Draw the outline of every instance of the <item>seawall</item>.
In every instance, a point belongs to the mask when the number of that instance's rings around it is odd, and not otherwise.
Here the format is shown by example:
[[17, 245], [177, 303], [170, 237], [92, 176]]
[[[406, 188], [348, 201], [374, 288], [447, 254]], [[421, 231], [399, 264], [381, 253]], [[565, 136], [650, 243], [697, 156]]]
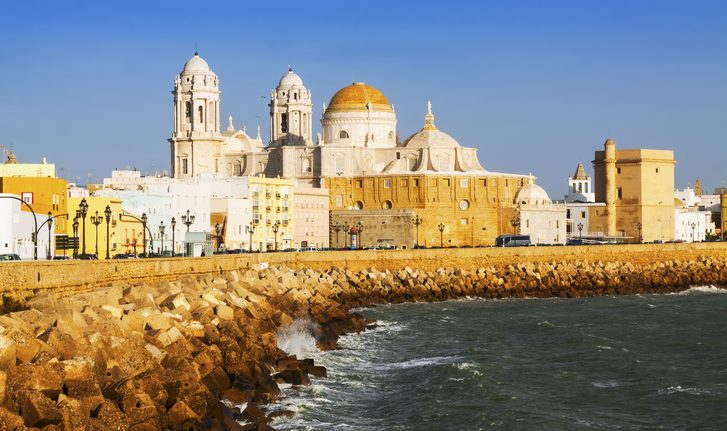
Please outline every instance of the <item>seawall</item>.
[[635, 265], [643, 265], [655, 262], [688, 261], [705, 257], [727, 258], [727, 242], [710, 243], [640, 244], [589, 246], [568, 246], [501, 248], [464, 248], [376, 251], [372, 250], [287, 253], [262, 253], [231, 255], [219, 255], [201, 258], [176, 258], [93, 261], [35, 261], [3, 262], [0, 266], [0, 294], [26, 296], [50, 290], [61, 295], [80, 293], [117, 282], [136, 283], [175, 279], [182, 275], [195, 275], [218, 274], [234, 270], [249, 268], [262, 262], [294, 268], [321, 270], [332, 268], [347, 268], [353, 271], [372, 267], [383, 270], [395, 271], [407, 266], [422, 270], [433, 270], [444, 267], [468, 269], [493, 265], [514, 265], [526, 263], [559, 262], [626, 262]]

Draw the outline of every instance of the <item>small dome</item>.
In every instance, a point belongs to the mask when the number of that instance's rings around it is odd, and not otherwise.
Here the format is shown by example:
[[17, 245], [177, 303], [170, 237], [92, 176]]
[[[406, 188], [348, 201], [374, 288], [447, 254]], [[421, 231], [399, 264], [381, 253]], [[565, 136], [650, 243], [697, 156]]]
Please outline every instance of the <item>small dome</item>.
[[194, 53], [196, 54], [186, 62], [183, 69], [182, 74], [200, 73], [207, 73], [211, 72], [210, 68], [207, 62], [198, 55], [198, 53]]
[[548, 204], [552, 202], [547, 193], [543, 188], [531, 182], [520, 189], [517, 194], [515, 200], [517, 205], [524, 204]]
[[293, 71], [291, 67], [287, 73], [282, 76], [278, 84], [278, 88], [283, 87], [287, 88], [296, 87], [304, 87], [302, 79], [295, 73]]
[[370, 103], [373, 111], [393, 112], [391, 105], [387, 98], [377, 89], [362, 82], [357, 82], [338, 91], [331, 99], [326, 112], [347, 111], [368, 111], [367, 107]]
[[425, 148], [429, 147], [446, 148], [453, 148], [460, 147], [460, 144], [453, 138], [449, 135], [437, 129], [430, 130], [428, 129], [422, 129], [404, 141], [403, 146], [409, 148]]

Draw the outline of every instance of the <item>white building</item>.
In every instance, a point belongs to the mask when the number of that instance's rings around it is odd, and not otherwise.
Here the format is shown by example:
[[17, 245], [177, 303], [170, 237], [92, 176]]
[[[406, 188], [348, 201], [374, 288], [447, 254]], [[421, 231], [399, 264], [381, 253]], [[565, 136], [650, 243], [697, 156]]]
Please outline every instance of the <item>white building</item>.
[[585, 170], [582, 163], [579, 163], [573, 176], [569, 176], [568, 183], [568, 193], [565, 197], [565, 201], [568, 203], [575, 202], [595, 202], [595, 193], [593, 190], [591, 178], [590, 176], [586, 174]]
[[295, 188], [294, 210], [295, 214], [295, 225], [293, 243], [295, 248], [302, 247], [313, 247], [320, 248], [329, 247], [330, 230], [329, 215], [330, 198], [328, 189], [316, 188], [302, 185]]
[[680, 240], [686, 242], [694, 242], [705, 241], [707, 232], [714, 233], [714, 224], [711, 220], [711, 213], [708, 211], [699, 211], [693, 208], [675, 208], [675, 240]]
[[545, 190], [535, 184], [531, 182], [522, 187], [515, 197], [515, 201], [519, 214], [519, 233], [523, 235], [530, 235], [531, 244], [565, 244], [567, 239], [566, 232], [566, 205], [553, 203]]
[[[0, 254], [17, 254], [23, 259], [34, 259], [34, 247], [32, 236], [35, 229], [35, 222], [32, 213], [25, 211], [21, 211], [21, 202], [11, 197], [20, 198], [16, 195], [2, 193], [0, 196], [0, 228]], [[47, 226], [43, 226], [40, 230], [38, 237], [37, 251], [38, 255], [38, 259], [46, 259], [49, 246], [47, 230]], [[44, 215], [37, 214], [39, 224], [41, 224], [48, 218]], [[53, 255], [54, 245], [53, 247], [54, 235], [51, 235], [50, 244], [51, 255]]]

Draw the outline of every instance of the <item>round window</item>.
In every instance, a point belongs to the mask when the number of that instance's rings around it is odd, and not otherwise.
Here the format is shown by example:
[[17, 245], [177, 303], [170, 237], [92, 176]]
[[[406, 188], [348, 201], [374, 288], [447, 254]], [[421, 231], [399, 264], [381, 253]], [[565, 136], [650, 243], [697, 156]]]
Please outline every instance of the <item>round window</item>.
[[355, 208], [359, 210], [363, 209], [363, 205], [364, 206], [362, 201], [357, 201], [355, 204]]
[[467, 200], [461, 200], [459, 203], [459, 208], [462, 210], [466, 210], [469, 208], [470, 204]]
[[386, 209], [392, 209], [393, 205], [391, 201], [387, 200], [383, 203], [383, 208]]

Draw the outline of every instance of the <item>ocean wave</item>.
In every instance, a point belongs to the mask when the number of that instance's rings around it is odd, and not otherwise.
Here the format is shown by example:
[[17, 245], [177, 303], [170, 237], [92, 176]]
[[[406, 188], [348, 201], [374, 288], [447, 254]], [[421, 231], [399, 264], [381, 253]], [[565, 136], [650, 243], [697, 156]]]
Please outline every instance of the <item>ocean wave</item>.
[[665, 389], [661, 389], [657, 391], [657, 395], [670, 395], [680, 393], [684, 393], [692, 395], [706, 395], [711, 394], [710, 390], [691, 387], [686, 387], [684, 388], [680, 386], [671, 386]]
[[316, 339], [321, 335], [321, 328], [319, 324], [308, 318], [294, 320], [290, 325], [278, 331], [277, 338], [277, 343], [278, 347], [289, 355], [294, 355], [301, 357], [313, 353], [319, 352], [316, 343]]
[[680, 295], [703, 294], [723, 294], [727, 293], [727, 289], [719, 288], [710, 284], [709, 286], [699, 286], [691, 287], [688, 289], [680, 292], [674, 293], [669, 294], [671, 295]]
[[605, 381], [600, 381], [592, 382], [592, 386], [599, 388], [613, 388], [621, 386], [621, 385], [622, 384], [617, 381], [613, 380], [609, 380]]
[[375, 368], [383, 371], [397, 369], [406, 369], [431, 366], [434, 365], [449, 364], [460, 358], [457, 356], [437, 356], [433, 357], [412, 359], [405, 361], [377, 366]]

